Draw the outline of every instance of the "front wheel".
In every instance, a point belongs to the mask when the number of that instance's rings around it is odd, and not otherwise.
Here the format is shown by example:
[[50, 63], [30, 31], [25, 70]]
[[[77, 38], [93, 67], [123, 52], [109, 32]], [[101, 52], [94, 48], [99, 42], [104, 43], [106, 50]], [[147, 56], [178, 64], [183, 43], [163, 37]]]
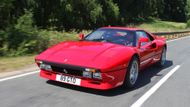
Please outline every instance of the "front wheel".
[[133, 57], [133, 58], [129, 64], [128, 69], [127, 67], [127, 72], [125, 78], [123, 86], [129, 88], [130, 88], [134, 87], [138, 78], [139, 69], [139, 65], [138, 60], [136, 57]]

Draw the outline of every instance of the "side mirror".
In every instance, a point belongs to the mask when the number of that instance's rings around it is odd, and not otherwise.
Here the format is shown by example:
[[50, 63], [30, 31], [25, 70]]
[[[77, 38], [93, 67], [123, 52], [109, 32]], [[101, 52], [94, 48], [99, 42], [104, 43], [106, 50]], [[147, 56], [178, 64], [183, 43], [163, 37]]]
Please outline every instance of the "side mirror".
[[84, 39], [84, 35], [85, 34], [81, 33], [79, 35], [80, 40], [83, 40]]
[[149, 39], [145, 37], [143, 37], [139, 39], [138, 42], [138, 48], [142, 47], [141, 46], [141, 43], [149, 42]]

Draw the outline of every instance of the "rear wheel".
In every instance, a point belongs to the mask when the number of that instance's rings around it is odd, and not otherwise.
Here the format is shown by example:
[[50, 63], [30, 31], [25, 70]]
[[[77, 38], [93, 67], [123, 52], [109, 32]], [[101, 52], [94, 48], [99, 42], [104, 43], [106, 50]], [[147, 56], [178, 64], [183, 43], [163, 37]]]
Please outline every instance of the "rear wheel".
[[159, 66], [163, 67], [165, 65], [166, 61], [166, 48], [164, 47], [162, 51], [161, 57], [158, 63]]
[[139, 68], [139, 63], [137, 58], [135, 57], [134, 56], [130, 63], [127, 69], [127, 71], [124, 82], [123, 86], [127, 88], [131, 88], [134, 87], [138, 78]]

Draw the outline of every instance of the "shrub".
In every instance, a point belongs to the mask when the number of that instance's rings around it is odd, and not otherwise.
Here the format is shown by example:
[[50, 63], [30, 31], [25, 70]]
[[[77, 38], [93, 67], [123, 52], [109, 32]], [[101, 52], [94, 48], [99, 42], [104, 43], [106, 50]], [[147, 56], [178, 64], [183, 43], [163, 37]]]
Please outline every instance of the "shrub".
[[187, 22], [187, 28], [190, 28], [190, 19], [188, 19]]
[[43, 51], [49, 47], [63, 41], [68, 40], [76, 40], [76, 32], [67, 33], [55, 31], [41, 30], [37, 29], [34, 25], [33, 27], [33, 19], [32, 21], [33, 14], [29, 11], [25, 11], [25, 14], [18, 19], [16, 24], [6, 28], [6, 30], [0, 30], [0, 55], [3, 56], [16, 56], [28, 54], [33, 54], [38, 53]]

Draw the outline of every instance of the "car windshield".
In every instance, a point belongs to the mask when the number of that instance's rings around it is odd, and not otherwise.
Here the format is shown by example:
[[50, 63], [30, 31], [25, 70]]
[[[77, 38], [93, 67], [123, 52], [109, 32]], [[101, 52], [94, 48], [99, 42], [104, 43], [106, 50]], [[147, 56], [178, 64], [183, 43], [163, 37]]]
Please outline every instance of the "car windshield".
[[126, 30], [115, 29], [105, 28], [100, 28], [102, 29], [98, 29], [95, 31], [86, 36], [84, 40], [91, 41], [106, 42], [108, 42], [122, 45], [129, 46], [134, 46], [135, 44], [135, 33], [134, 31]]

